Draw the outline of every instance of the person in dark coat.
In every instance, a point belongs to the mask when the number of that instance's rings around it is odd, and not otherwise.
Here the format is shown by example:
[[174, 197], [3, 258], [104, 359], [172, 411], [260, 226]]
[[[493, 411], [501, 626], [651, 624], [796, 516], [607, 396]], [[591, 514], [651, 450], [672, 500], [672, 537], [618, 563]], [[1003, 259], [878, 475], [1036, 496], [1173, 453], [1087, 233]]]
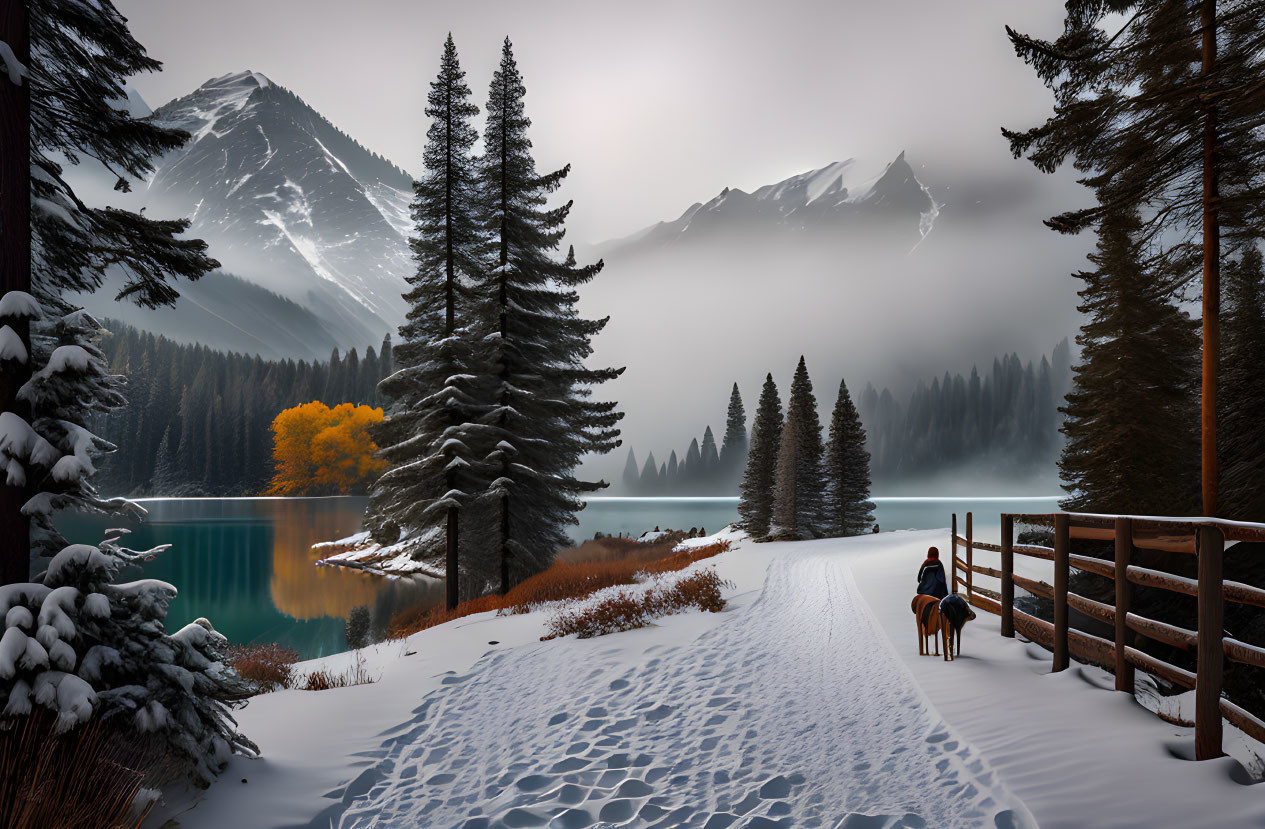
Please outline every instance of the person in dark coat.
[[918, 584], [917, 593], [936, 597], [941, 600], [948, 595], [947, 581], [944, 568], [939, 559], [939, 550], [933, 546], [928, 549], [927, 557], [918, 571]]

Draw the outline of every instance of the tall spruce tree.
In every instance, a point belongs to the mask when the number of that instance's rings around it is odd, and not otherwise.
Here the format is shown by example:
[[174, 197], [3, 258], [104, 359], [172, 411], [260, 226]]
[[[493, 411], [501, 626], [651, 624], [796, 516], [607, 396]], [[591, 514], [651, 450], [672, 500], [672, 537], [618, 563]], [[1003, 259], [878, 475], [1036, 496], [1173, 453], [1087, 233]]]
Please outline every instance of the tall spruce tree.
[[435, 557], [442, 536], [448, 608], [455, 607], [460, 597], [459, 515], [486, 486], [485, 463], [477, 454], [476, 422], [487, 411], [474, 384], [485, 373], [473, 332], [458, 325], [472, 283], [478, 279], [486, 248], [476, 188], [476, 167], [471, 152], [478, 137], [471, 122], [478, 111], [470, 97], [451, 34], [444, 45], [438, 76], [431, 84], [425, 113], [431, 120], [423, 156], [425, 175], [414, 184], [412, 251], [418, 270], [408, 278], [411, 289], [403, 296], [411, 306], [393, 352], [396, 370], [380, 383], [383, 394], [396, 402], [390, 414], [371, 433], [389, 467], [372, 489], [365, 525], [381, 544], [405, 543], [414, 559]]
[[826, 530], [826, 483], [824, 475], [822, 437], [816, 402], [805, 361], [802, 355], [793, 378], [776, 464], [770, 534], [773, 539], [798, 540], [820, 537]]
[[1202, 358], [1201, 464], [1202, 512], [1211, 515], [1218, 511], [1216, 396], [1219, 340], [1220, 264], [1224, 256], [1258, 240], [1265, 225], [1265, 29], [1265, 0], [1069, 0], [1063, 34], [1051, 43], [1006, 30], [1016, 50], [1055, 94], [1055, 114], [1039, 127], [1020, 132], [1003, 130], [1016, 157], [1025, 154], [1043, 171], [1052, 172], [1070, 156], [1097, 197], [1097, 205], [1057, 216], [1047, 223], [1060, 232], [1076, 233], [1147, 206], [1134, 231], [1143, 269], [1172, 292], [1202, 280], [1203, 353]]
[[776, 468], [783, 427], [782, 405], [771, 373], [766, 376], [757, 407], [744, 476], [740, 489], [739, 512], [741, 528], [752, 538], [761, 539], [768, 536], [771, 526]]
[[866, 448], [866, 433], [857, 410], [852, 401], [845, 382], [841, 380], [838, 396], [833, 410], [824, 462], [828, 492], [827, 509], [829, 534], [837, 536], [850, 536], [869, 532], [874, 522], [873, 503], [869, 501], [870, 489], [870, 456]]
[[1223, 440], [1220, 444], [1222, 477], [1223, 514], [1232, 519], [1265, 522], [1265, 273], [1259, 248], [1251, 245], [1240, 260], [1227, 267], [1220, 398]]
[[580, 481], [572, 473], [585, 453], [605, 453], [619, 445], [617, 423], [622, 417], [616, 403], [593, 400], [592, 388], [618, 376], [624, 369], [587, 369], [582, 362], [592, 353], [591, 338], [603, 329], [608, 319], [588, 321], [578, 316], [576, 288], [595, 277], [603, 263], [577, 267], [572, 250], [561, 261], [556, 255], [572, 203], [550, 208], [546, 202], [569, 172], [569, 167], [538, 176], [527, 131], [531, 123], [524, 111], [525, 88], [508, 37], [490, 86], [480, 172], [481, 194], [493, 250], [487, 262], [479, 309], [495, 353], [496, 381], [491, 396], [495, 408], [488, 422], [497, 429], [487, 460], [496, 467], [496, 477], [487, 493], [500, 501], [500, 586], [502, 594], [518, 581], [550, 565], [557, 550], [569, 544], [565, 526], [577, 523], [575, 514], [585, 506], [579, 495], [606, 487], [605, 482]]
[[720, 451], [721, 467], [723, 471], [723, 483], [726, 488], [738, 485], [745, 463], [748, 450], [748, 440], [745, 411], [737, 383], [733, 384], [727, 412], [726, 427]]
[[1082, 348], [1081, 364], [1074, 368], [1073, 390], [1066, 397], [1064, 433], [1068, 437], [1059, 464], [1069, 497], [1062, 502], [1063, 509], [1082, 511], [1163, 515], [1196, 515], [1199, 509], [1198, 346], [1195, 323], [1169, 300], [1143, 264], [1137, 214], [1109, 215], [1100, 228], [1096, 251], [1088, 257], [1097, 269], [1077, 275], [1084, 281], [1079, 309], [1087, 318], [1076, 341]]

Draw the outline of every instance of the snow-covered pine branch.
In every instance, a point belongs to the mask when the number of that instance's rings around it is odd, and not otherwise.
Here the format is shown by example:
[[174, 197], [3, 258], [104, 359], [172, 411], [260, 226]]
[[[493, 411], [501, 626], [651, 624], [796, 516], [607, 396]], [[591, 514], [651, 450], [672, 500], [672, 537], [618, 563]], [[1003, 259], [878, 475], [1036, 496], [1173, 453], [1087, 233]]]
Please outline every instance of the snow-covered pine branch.
[[173, 759], [188, 765], [195, 780], [205, 786], [222, 770], [232, 751], [258, 752], [254, 744], [237, 732], [230, 710], [250, 693], [249, 685], [223, 663], [226, 640], [203, 618], [170, 635], [163, 629], [168, 603], [177, 594], [174, 586], [151, 578], [117, 584], [118, 572], [138, 556], [110, 541], [98, 546], [76, 544], [63, 547], [36, 582], [0, 585], [0, 613], [4, 618], [4, 631], [0, 638], [0, 698], [4, 717], [25, 716], [39, 705], [56, 714], [55, 730], [62, 733], [95, 717], [160, 737]]

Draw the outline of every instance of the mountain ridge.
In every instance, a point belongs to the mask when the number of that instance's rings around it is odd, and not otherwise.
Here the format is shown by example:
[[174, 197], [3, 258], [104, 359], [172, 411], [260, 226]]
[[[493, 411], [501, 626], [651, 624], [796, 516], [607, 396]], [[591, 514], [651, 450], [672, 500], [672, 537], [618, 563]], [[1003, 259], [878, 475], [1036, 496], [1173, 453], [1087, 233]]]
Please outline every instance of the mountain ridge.
[[593, 252], [604, 257], [630, 255], [693, 242], [723, 231], [812, 233], [853, 230], [849, 225], [899, 224], [915, 217], [916, 242], [930, 233], [941, 206], [917, 177], [902, 151], [878, 173], [868, 172], [854, 159], [834, 162], [752, 190], [726, 187], [707, 202], [695, 202], [676, 219], [660, 221], [628, 235], [592, 245]]
[[376, 342], [399, 325], [406, 309], [401, 295], [412, 266], [408, 240], [412, 179], [402, 168], [364, 147], [289, 90], [260, 73], [247, 70], [210, 79], [190, 93], [156, 108], [150, 120], [190, 132], [189, 142], [159, 159], [144, 192], [145, 205], [192, 219], [190, 233], [205, 239], [226, 270], [311, 310], [347, 346]]

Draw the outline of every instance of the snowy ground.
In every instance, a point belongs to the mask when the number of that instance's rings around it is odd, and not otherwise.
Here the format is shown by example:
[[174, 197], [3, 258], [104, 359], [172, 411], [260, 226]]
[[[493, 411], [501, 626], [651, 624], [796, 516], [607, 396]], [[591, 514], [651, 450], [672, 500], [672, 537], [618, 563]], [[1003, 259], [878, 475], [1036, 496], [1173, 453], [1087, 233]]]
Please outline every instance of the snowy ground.
[[[594, 639], [539, 641], [545, 615], [474, 616], [363, 652], [376, 684], [322, 692], [287, 691], [256, 698], [239, 718], [266, 756], [238, 760], [195, 808], [176, 816], [181, 826], [669, 826], [986, 827], [997, 826], [1265, 826], [1265, 785], [1241, 785], [1242, 767], [1231, 758], [1199, 764], [1180, 759], [1193, 740], [1190, 730], [1167, 724], [1118, 693], [1102, 689], [1103, 674], [1079, 668], [1051, 676], [1045, 651], [998, 636], [996, 618], [983, 613], [966, 630], [959, 662], [919, 657], [909, 606], [914, 574], [929, 543], [946, 547], [947, 531], [890, 533], [844, 540], [756, 545], [742, 540], [726, 555], [703, 562], [734, 583], [728, 611], [666, 618], [649, 628]], [[345, 655], [321, 660], [339, 668], [351, 659]]]

